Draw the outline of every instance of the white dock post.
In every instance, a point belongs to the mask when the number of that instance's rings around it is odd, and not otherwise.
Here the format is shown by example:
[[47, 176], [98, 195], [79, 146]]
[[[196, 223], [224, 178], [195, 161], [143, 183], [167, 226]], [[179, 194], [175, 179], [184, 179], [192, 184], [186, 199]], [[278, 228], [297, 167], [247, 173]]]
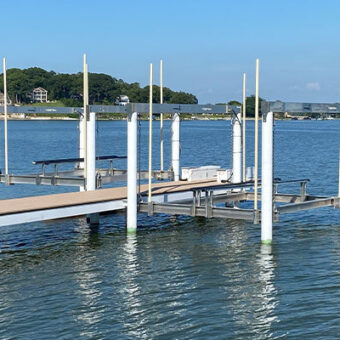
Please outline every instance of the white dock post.
[[[163, 123], [163, 113], [160, 113], [160, 170], [163, 171], [164, 169], [164, 154], [163, 139], [164, 134]], [[160, 104], [163, 104], [163, 60], [160, 60]]]
[[255, 92], [255, 140], [254, 144], [255, 148], [254, 153], [254, 204], [255, 218], [254, 223], [258, 224], [258, 132], [259, 110], [259, 59], [256, 59], [256, 71]]
[[261, 239], [262, 243], [269, 244], [272, 242], [272, 235], [273, 213], [273, 112], [268, 112], [267, 114], [263, 114], [262, 121], [262, 172], [261, 179], [262, 177], [261, 201]]
[[85, 180], [86, 182], [87, 168], [87, 127], [88, 113], [89, 97], [88, 76], [88, 68], [86, 54], [84, 54], [83, 57], [83, 121], [82, 119], [83, 125], [82, 133], [83, 143], [83, 153], [84, 163], [83, 161], [84, 175]]
[[242, 147], [243, 165], [243, 177], [242, 179], [244, 183], [246, 180], [246, 75], [247, 74], [243, 73], [243, 100], [242, 107], [243, 121], [242, 126], [243, 130], [242, 135]]
[[[79, 126], [78, 124], [79, 132], [79, 158], [85, 158], [84, 155], [84, 124], [83, 120], [86, 119], [83, 117], [85, 116], [80, 114], [79, 117]], [[78, 169], [83, 169], [84, 167], [84, 163], [83, 161], [78, 163]], [[80, 186], [79, 189], [79, 191], [84, 191], [85, 189], [85, 187], [84, 186]]]
[[87, 164], [86, 171], [87, 169], [86, 178], [86, 191], [96, 190], [96, 115], [93, 111], [89, 115], [89, 120], [87, 123]]
[[172, 135], [172, 141], [171, 166], [174, 173], [174, 180], [179, 182], [180, 178], [180, 116], [178, 113], [174, 113], [171, 127]]
[[152, 63], [150, 63], [149, 84], [149, 154], [148, 175], [148, 203], [152, 202], [152, 129], [153, 109], [153, 67]]
[[8, 175], [8, 128], [7, 121], [8, 117], [7, 110], [7, 83], [6, 64], [6, 60], [7, 59], [3, 58], [3, 76], [4, 96], [4, 134], [5, 142], [4, 140], [5, 148], [5, 174]]
[[[87, 154], [86, 181], [86, 190], [89, 191], [96, 190], [96, 115], [93, 111], [89, 115], [89, 119], [87, 122], [87, 145], [86, 150]], [[95, 226], [99, 224], [99, 213], [92, 213], [87, 215], [87, 221], [91, 226]]]
[[[80, 114], [79, 121], [79, 158], [84, 158], [84, 122], [83, 124], [84, 116]], [[79, 168], [82, 169], [83, 169], [84, 163], [82, 162], [79, 163]]]
[[242, 143], [241, 122], [241, 112], [238, 113], [233, 115], [232, 123], [233, 133], [233, 168], [232, 183], [240, 183], [242, 180]]
[[137, 228], [137, 112], [133, 112], [133, 113], [129, 115], [127, 121], [128, 121], [127, 125], [128, 129], [127, 148], [128, 151], [127, 156], [128, 167], [127, 168], [127, 232], [135, 232]]

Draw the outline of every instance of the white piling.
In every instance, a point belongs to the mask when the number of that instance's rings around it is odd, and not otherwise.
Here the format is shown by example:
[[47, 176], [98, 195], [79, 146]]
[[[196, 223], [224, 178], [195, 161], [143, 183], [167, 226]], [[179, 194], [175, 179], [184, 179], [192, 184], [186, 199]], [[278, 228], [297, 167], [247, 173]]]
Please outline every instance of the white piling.
[[255, 137], [254, 164], [254, 208], [256, 214], [258, 207], [258, 131], [259, 109], [259, 59], [256, 59], [256, 74], [255, 95]]
[[83, 121], [82, 119], [83, 125], [82, 133], [83, 145], [83, 155], [84, 161], [83, 165], [84, 171], [84, 178], [86, 178], [87, 172], [87, 124], [88, 116], [87, 118], [88, 112], [89, 99], [88, 78], [88, 67], [87, 63], [86, 54], [84, 54], [83, 57]]
[[[84, 121], [84, 116], [82, 115], [80, 115], [79, 120], [79, 158], [84, 158], [84, 124], [83, 119]], [[79, 164], [79, 168], [82, 169], [83, 169], [84, 165], [84, 162], [80, 162]]]
[[127, 127], [128, 125], [127, 151], [128, 149], [127, 158], [128, 165], [127, 168], [127, 207], [127, 232], [134, 232], [137, 227], [137, 113], [135, 112], [128, 116], [128, 120]]
[[[161, 113], [160, 116], [160, 170], [163, 171], [164, 169], [164, 157], [163, 152], [164, 154], [163, 147], [163, 135], [164, 137], [163, 128], [163, 113]], [[160, 104], [163, 104], [163, 60], [160, 60]]]
[[242, 174], [242, 143], [241, 122], [241, 112], [240, 112], [236, 114], [238, 115], [233, 115], [232, 123], [233, 133], [233, 170], [232, 183], [239, 183], [241, 182]]
[[339, 162], [338, 177], [338, 196], [340, 199], [340, 147], [339, 149]]
[[246, 180], [246, 75], [244, 72], [243, 77], [243, 101], [242, 106], [243, 120], [242, 129], [243, 127], [242, 139], [242, 143], [243, 167], [243, 182], [247, 181]]
[[[83, 124], [84, 116], [80, 114], [79, 119], [79, 158], [84, 158], [84, 122]], [[79, 162], [78, 167], [80, 169], [84, 169], [84, 162], [82, 161], [83, 162]], [[85, 190], [84, 186], [80, 186], [79, 189], [80, 191], [84, 191]]]
[[261, 239], [262, 243], [271, 243], [272, 239], [273, 208], [273, 111], [266, 114], [268, 115], [264, 115], [262, 119], [262, 171], [261, 180], [262, 178], [261, 191]]
[[89, 119], [87, 123], [87, 164], [86, 171], [87, 169], [86, 178], [86, 191], [96, 190], [96, 115], [93, 111], [89, 115]]
[[148, 202], [152, 202], [152, 127], [153, 109], [152, 105], [153, 99], [152, 85], [153, 81], [153, 66], [151, 62], [150, 66], [150, 70], [149, 89], [149, 154], [148, 175]]
[[172, 141], [171, 166], [174, 173], [174, 180], [176, 181], [180, 180], [180, 116], [178, 113], [174, 113], [171, 127], [172, 137]]
[[7, 107], [7, 81], [6, 64], [6, 60], [7, 59], [3, 58], [3, 74], [4, 94], [4, 134], [5, 144], [5, 174], [8, 175], [8, 126], [7, 122], [8, 118]]

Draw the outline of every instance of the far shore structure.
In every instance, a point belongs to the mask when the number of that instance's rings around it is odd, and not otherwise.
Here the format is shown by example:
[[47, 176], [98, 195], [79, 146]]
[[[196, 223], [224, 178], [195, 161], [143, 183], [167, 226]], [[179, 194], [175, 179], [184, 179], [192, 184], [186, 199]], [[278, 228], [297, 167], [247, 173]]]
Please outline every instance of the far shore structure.
[[[100, 214], [125, 209], [127, 218], [126, 226], [129, 233], [135, 233], [137, 229], [137, 213], [147, 213], [152, 224], [152, 215], [159, 213], [177, 215], [202, 216], [206, 218], [216, 218], [239, 219], [261, 225], [261, 242], [267, 244], [272, 242], [273, 222], [278, 220], [281, 214], [328, 206], [336, 208], [340, 207], [340, 170], [337, 195], [331, 197], [307, 195], [307, 178], [284, 181], [275, 178], [273, 171], [274, 137], [273, 130], [275, 113], [297, 116], [308, 116], [312, 114], [335, 115], [340, 113], [340, 104], [319, 103], [263, 102], [261, 107], [262, 115], [262, 133], [259, 137], [259, 76], [260, 72], [259, 59], [256, 60], [255, 75], [255, 115], [254, 164], [249, 164], [245, 153], [246, 114], [245, 110], [246, 90], [246, 74], [243, 75], [243, 106], [223, 105], [174, 104], [163, 104], [163, 61], [160, 62], [160, 104], [154, 104], [152, 99], [153, 73], [153, 65], [150, 63], [150, 74], [149, 103], [131, 103], [125, 98], [124, 103], [119, 105], [89, 105], [88, 68], [86, 54], [83, 58], [83, 107], [10, 106], [6, 99], [0, 109], [4, 116], [4, 170], [0, 175], [0, 182], [8, 185], [17, 184], [74, 186], [79, 188], [79, 192], [40, 196], [15, 199], [2, 200], [0, 207], [0, 226], [76, 216], [86, 215], [90, 226], [100, 223]], [[39, 174], [17, 175], [9, 172], [9, 152], [7, 122], [9, 114], [33, 114], [37, 116], [52, 112], [57, 115], [73, 114], [79, 116], [79, 139], [78, 158], [37, 160], [32, 163], [42, 168]], [[207, 113], [214, 114], [230, 114], [232, 126], [232, 163], [229, 169], [223, 169], [218, 165], [180, 168], [180, 130], [181, 114], [189, 114], [200, 115]], [[105, 113], [127, 114], [127, 155], [96, 155], [96, 115]], [[148, 169], [138, 169], [138, 122], [141, 114], [148, 114], [149, 120]], [[167, 171], [164, 162], [164, 114], [172, 115], [171, 134], [171, 160]], [[153, 117], [159, 116], [160, 134], [159, 146], [160, 160], [160, 169], [153, 169], [152, 148], [155, 143], [152, 134]], [[279, 193], [278, 188], [286, 184], [297, 183], [301, 194], [287, 194]], [[118, 169], [113, 167], [113, 161], [118, 159], [127, 159], [127, 169]], [[4, 89], [3, 98], [7, 98], [6, 58], [3, 58]], [[118, 181], [125, 182], [126, 186], [102, 189], [102, 185]], [[38, 101], [47, 103], [47, 91], [40, 88]], [[95, 163], [100, 160], [111, 162], [108, 168], [98, 168]], [[64, 163], [74, 164], [74, 169], [66, 171], [57, 168]], [[259, 155], [259, 138], [262, 139], [261, 155]], [[147, 184], [139, 185], [141, 179], [147, 180]], [[261, 161], [261, 178], [258, 172]], [[53, 171], [49, 170], [49, 166], [53, 166]], [[254, 207], [249, 208], [250, 201]]]

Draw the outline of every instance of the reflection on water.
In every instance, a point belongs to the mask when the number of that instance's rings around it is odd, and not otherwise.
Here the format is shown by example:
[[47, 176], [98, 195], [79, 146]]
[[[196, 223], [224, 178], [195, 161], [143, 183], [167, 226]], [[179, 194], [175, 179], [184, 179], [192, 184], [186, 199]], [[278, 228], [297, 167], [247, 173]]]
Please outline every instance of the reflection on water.
[[[74, 257], [72, 257], [72, 268], [75, 284], [75, 290], [74, 294], [79, 298], [79, 306], [75, 312], [74, 310], [75, 318], [80, 325], [81, 329], [80, 335], [91, 338], [98, 334], [98, 326], [97, 324], [102, 318], [104, 311], [100, 303], [100, 299], [103, 293], [101, 289], [102, 282], [102, 278], [99, 271], [95, 268], [94, 264], [98, 262], [95, 252], [91, 252], [89, 247], [86, 246], [78, 248]], [[86, 232], [87, 230], [88, 246], [92, 247], [91, 246], [98, 243], [98, 228], [94, 227], [88, 228], [84, 217], [84, 219], [77, 229], [82, 231], [80, 235], [86, 238]]]
[[259, 280], [261, 287], [261, 291], [258, 297], [261, 302], [261, 306], [257, 312], [257, 317], [261, 326], [258, 330], [259, 334], [263, 334], [272, 335], [271, 332], [273, 328], [275, 322], [280, 322], [276, 314], [275, 316], [275, 309], [278, 304], [278, 300], [276, 299], [277, 291], [274, 284], [275, 280], [275, 266], [274, 257], [272, 253], [272, 245], [261, 244], [260, 253], [257, 260], [259, 268]]
[[137, 236], [133, 233], [128, 233], [126, 239], [126, 241], [121, 250], [123, 251], [118, 268], [118, 273], [122, 286], [119, 290], [119, 294], [121, 302], [124, 306], [125, 315], [124, 316], [124, 326], [129, 336], [136, 338], [140, 333], [138, 329], [140, 322], [138, 322], [138, 315], [141, 313], [143, 306], [140, 298], [141, 294], [141, 290], [139, 284], [139, 275], [140, 277], [139, 265], [137, 257]]

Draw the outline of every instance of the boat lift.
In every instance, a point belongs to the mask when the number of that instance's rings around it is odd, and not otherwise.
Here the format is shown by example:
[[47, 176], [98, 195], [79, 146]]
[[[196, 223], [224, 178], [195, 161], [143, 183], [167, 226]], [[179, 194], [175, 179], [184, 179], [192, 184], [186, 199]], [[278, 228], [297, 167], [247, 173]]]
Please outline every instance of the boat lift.
[[[8, 184], [24, 183], [29, 184], [64, 185], [79, 186], [81, 191], [94, 192], [90, 200], [87, 194], [78, 193], [78, 203], [53, 207], [53, 195], [49, 196], [50, 205], [48, 214], [44, 215], [36, 204], [33, 209], [14, 213], [21, 216], [20, 222], [75, 216], [81, 212], [87, 214], [92, 222], [98, 222], [100, 212], [127, 209], [127, 232], [135, 232], [137, 228], [137, 212], [143, 212], [151, 216], [155, 213], [239, 219], [261, 224], [261, 242], [271, 244], [273, 221], [277, 221], [282, 214], [328, 206], [340, 208], [340, 185], [338, 197], [314, 196], [307, 194], [308, 179], [299, 179], [286, 181], [273, 178], [273, 159], [274, 149], [273, 136], [274, 114], [288, 112], [297, 115], [309, 115], [313, 113], [340, 114], [340, 104], [312, 103], [262, 102], [262, 175], [258, 177], [258, 144], [259, 100], [259, 60], [256, 61], [255, 128], [255, 154], [254, 175], [251, 179], [246, 177], [245, 136], [246, 115], [245, 110], [245, 75], [243, 79], [243, 107], [212, 105], [152, 104], [152, 65], [150, 65], [150, 100], [148, 104], [130, 103], [125, 106], [88, 105], [88, 82], [86, 57], [84, 57], [84, 108], [7, 107], [6, 100], [3, 108], [5, 116], [5, 174], [0, 174], [0, 182]], [[15, 175], [8, 173], [7, 116], [9, 112], [32, 113], [79, 113], [79, 158], [35, 161], [34, 164], [43, 166], [40, 174]], [[213, 179], [207, 186], [205, 179], [191, 184], [186, 181], [181, 181], [180, 170], [180, 113], [228, 113], [233, 115], [232, 121], [233, 139], [232, 147], [233, 157], [232, 169], [225, 169], [233, 174], [226, 181]], [[127, 156], [95, 156], [95, 121], [96, 113], [127, 113], [127, 137], [128, 151]], [[170, 171], [163, 171], [163, 131], [161, 131], [161, 170], [152, 170], [152, 119], [154, 114], [159, 114], [161, 118], [160, 125], [163, 130], [163, 113], [173, 114], [171, 143], [172, 147]], [[149, 113], [149, 170], [137, 171], [137, 122], [139, 113]], [[116, 199], [108, 197], [100, 198], [100, 185], [116, 180], [127, 181], [126, 194], [120, 193]], [[277, 189], [287, 183], [298, 183], [300, 187], [300, 195], [281, 193]], [[0, 225], [15, 223], [13, 209], [8, 209], [12, 212], [0, 211]], [[113, 161], [127, 158], [127, 170], [121, 170], [113, 168]], [[64, 163], [75, 163], [74, 170], [60, 171], [57, 166]], [[110, 168], [96, 169], [96, 160], [110, 161]], [[152, 183], [152, 179], [163, 180], [171, 180], [160, 187]], [[138, 179], [148, 179], [148, 185], [143, 185], [143, 190], [139, 191]], [[113, 201], [117, 203], [100, 208], [99, 202], [106, 203]], [[46, 172], [47, 165], [54, 165], [54, 172]], [[6, 84], [4, 84], [4, 98], [7, 96]], [[4, 61], [4, 80], [6, 78]], [[249, 205], [243, 209], [243, 203]], [[261, 201], [261, 209], [257, 206]]]

